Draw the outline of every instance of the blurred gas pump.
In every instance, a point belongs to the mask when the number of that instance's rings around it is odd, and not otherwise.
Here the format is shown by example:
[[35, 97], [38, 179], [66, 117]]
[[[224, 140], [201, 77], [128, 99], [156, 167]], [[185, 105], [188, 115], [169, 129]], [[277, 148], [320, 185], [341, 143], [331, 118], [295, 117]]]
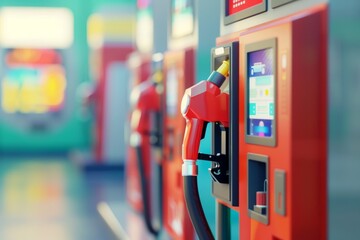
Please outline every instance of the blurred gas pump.
[[184, 187], [186, 203], [190, 216], [191, 220], [200, 239], [214, 239], [211, 231], [209, 227], [202, 208], [199, 195], [197, 183], [197, 174], [198, 172], [196, 162], [199, 159], [216, 162], [218, 166], [210, 171], [214, 179], [226, 182], [226, 177], [221, 179], [221, 175], [226, 175], [226, 169], [223, 169], [223, 163], [226, 163], [224, 155], [217, 155], [199, 154], [200, 141], [204, 136], [207, 122], [219, 122], [223, 127], [228, 127], [229, 121], [229, 94], [221, 92], [220, 88], [228, 76], [229, 68], [229, 61], [227, 60], [215, 71], [209, 76], [208, 80], [202, 81], [194, 86], [186, 90], [181, 105], [181, 111], [186, 121], [186, 126], [182, 149], [183, 164], [182, 167], [182, 174], [184, 178]]
[[[127, 200], [133, 209], [137, 212], [142, 212], [144, 208], [142, 199], [141, 188], [140, 175], [137, 163], [136, 149], [130, 145], [131, 131], [131, 122], [133, 122], [132, 126], [133, 125], [137, 125], [139, 120], [135, 118], [140, 115], [135, 105], [129, 107], [130, 108], [128, 117], [130, 125], [126, 126], [127, 132], [125, 136], [127, 144], [127, 159], [125, 168], [126, 174], [126, 194]], [[128, 60], [128, 65], [132, 72], [130, 81], [131, 88], [128, 90], [131, 91], [130, 96], [130, 104], [134, 103], [135, 104], [138, 99], [139, 95], [144, 88], [144, 83], [146, 84], [145, 86], [150, 86], [148, 79], [151, 78], [151, 59], [149, 54], [142, 54], [134, 52]], [[145, 157], [148, 158], [150, 146], [144, 144], [143, 148], [147, 148]], [[133, 113], [133, 111], [137, 111], [137, 113]], [[148, 165], [146, 165], [146, 169], [148, 169]], [[129, 90], [133, 88], [133, 91]], [[131, 100], [135, 98], [135, 101]], [[142, 88], [139, 86], [143, 86]], [[149, 162], [145, 161], [147, 163]]]
[[143, 214], [146, 226], [149, 232], [155, 236], [159, 233], [161, 226], [161, 205], [162, 168], [161, 164], [162, 158], [162, 129], [161, 127], [162, 121], [160, 109], [161, 109], [161, 97], [163, 89], [162, 84], [162, 54], [155, 54], [153, 60], [153, 74], [148, 80], [140, 84], [134, 88], [131, 94], [132, 113], [131, 118], [131, 125], [130, 146], [135, 149], [137, 166], [139, 172], [140, 184], [143, 206]]
[[[78, 92], [82, 106], [81, 108], [84, 114], [85, 120], [90, 120], [88, 124], [84, 124], [90, 130], [91, 134], [87, 134], [90, 140], [88, 149], [83, 149], [75, 150], [72, 157], [77, 164], [86, 169], [108, 168], [112, 169], [117, 168], [119, 169], [123, 167], [126, 156], [126, 149], [124, 139], [124, 126], [127, 118], [129, 103], [129, 71], [126, 61], [134, 49], [130, 36], [132, 35], [131, 26], [134, 25], [134, 21], [130, 15], [134, 10], [124, 5], [116, 6], [115, 5], [111, 8], [101, 7], [93, 14], [88, 17], [88, 43], [90, 48], [89, 55], [89, 60], [90, 80], [80, 86]], [[119, 26], [116, 30], [108, 26]]]
[[136, 50], [128, 61], [128, 65], [132, 70], [131, 83], [131, 112], [129, 117], [130, 121], [130, 129], [128, 145], [128, 153], [126, 165], [126, 194], [127, 202], [136, 213], [143, 216], [145, 224], [140, 226], [130, 224], [127, 230], [131, 231], [131, 228], [140, 228], [144, 235], [139, 238], [134, 235], [128, 235], [132, 239], [141, 239], [152, 238], [160, 233], [162, 221], [162, 136], [161, 108], [162, 86], [163, 82], [162, 77], [162, 61], [163, 57], [161, 53], [166, 50], [167, 26], [168, 12], [164, 13], [170, 3], [169, 1], [155, 0], [149, 1], [137, 0], [136, 6], [137, 10], [136, 15], [135, 42]]

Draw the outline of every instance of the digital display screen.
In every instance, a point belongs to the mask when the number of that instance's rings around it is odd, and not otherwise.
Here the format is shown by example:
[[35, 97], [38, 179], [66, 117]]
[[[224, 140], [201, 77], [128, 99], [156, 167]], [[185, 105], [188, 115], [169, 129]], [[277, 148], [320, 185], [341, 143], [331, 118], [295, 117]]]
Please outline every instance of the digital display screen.
[[173, 38], [177, 38], [192, 34], [194, 30], [194, 8], [193, 1], [191, 0], [172, 0], [171, 21], [171, 34]]
[[247, 92], [248, 90], [247, 98], [248, 105], [247, 108], [247, 134], [250, 136], [264, 137], [264, 138], [273, 136], [274, 113], [275, 113], [274, 105], [275, 97], [275, 80], [274, 73], [275, 69], [273, 69], [274, 63], [274, 48], [268, 48], [266, 49], [250, 52], [247, 54], [247, 64], [248, 62], [247, 70], [248, 74], [247, 79]]
[[166, 103], [167, 115], [170, 116], [176, 116], [180, 110], [178, 108], [178, 82], [177, 71], [175, 67], [169, 69], [167, 73], [166, 86]]
[[4, 74], [1, 80], [1, 103], [3, 111], [7, 113], [32, 113], [39, 114], [49, 112], [58, 112], [63, 108], [65, 96], [66, 82], [65, 70], [61, 63], [61, 56], [57, 51], [53, 50], [27, 49], [11, 49], [7, 51], [5, 59], [5, 69]]
[[253, 7], [260, 4], [264, 3], [265, 0], [228, 0], [227, 3], [227, 16], [231, 15]]

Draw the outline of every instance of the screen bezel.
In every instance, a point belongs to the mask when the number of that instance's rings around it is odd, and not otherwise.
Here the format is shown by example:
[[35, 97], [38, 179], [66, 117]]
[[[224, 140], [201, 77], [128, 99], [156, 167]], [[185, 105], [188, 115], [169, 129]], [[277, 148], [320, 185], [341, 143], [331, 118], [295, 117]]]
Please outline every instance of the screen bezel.
[[[230, 112], [229, 114], [230, 126], [227, 138], [228, 138], [229, 168], [229, 184], [224, 184], [212, 181], [212, 192], [213, 196], [233, 206], [239, 206], [239, 180], [238, 168], [239, 166], [238, 156], [239, 136], [238, 132], [239, 120], [239, 74], [238, 70], [239, 62], [239, 42], [236, 41], [231, 43], [215, 47], [211, 51], [211, 70], [216, 70], [216, 59], [227, 56], [230, 60], [230, 71], [228, 79], [229, 83]], [[213, 154], [216, 154], [215, 148], [216, 140], [214, 135], [212, 136], [212, 141]], [[224, 49], [223, 53], [216, 53], [216, 49]], [[215, 133], [215, 124], [213, 124], [212, 130], [213, 135]], [[215, 166], [213, 162], [211, 166]]]
[[272, 0], [271, 5], [271, 6], [273, 9], [289, 3], [292, 2], [297, 1], [295, 0]]
[[[277, 125], [277, 106], [276, 102], [277, 96], [277, 53], [277, 42], [276, 38], [272, 38], [274, 39], [269, 39], [264, 41], [248, 44], [245, 45], [244, 57], [245, 69], [244, 68], [245, 74], [245, 108], [244, 106], [245, 114], [244, 118], [245, 124], [244, 123], [245, 128], [244, 131], [245, 135], [245, 139], [246, 143], [276, 147]], [[273, 65], [274, 81], [274, 115], [272, 133], [273, 133], [271, 137], [261, 137], [248, 135], [248, 124], [249, 124], [248, 120], [249, 94], [249, 83], [248, 60], [248, 55], [253, 52], [268, 49], [272, 48], [274, 53]]]
[[266, 11], [267, 9], [267, 1], [265, 0], [260, 4], [254, 6], [236, 13], [229, 15], [228, 1], [231, 1], [229, 0], [225, 0], [223, 1], [224, 7], [224, 24], [227, 25], [252, 16], [259, 14]]

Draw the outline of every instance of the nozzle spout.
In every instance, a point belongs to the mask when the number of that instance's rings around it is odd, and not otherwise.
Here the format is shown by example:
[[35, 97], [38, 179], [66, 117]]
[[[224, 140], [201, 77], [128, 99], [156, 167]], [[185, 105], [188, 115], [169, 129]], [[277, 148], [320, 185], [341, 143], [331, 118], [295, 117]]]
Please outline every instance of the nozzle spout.
[[216, 71], [217, 72], [224, 76], [225, 77], [227, 77], [229, 74], [229, 60], [224, 60], [222, 64]]

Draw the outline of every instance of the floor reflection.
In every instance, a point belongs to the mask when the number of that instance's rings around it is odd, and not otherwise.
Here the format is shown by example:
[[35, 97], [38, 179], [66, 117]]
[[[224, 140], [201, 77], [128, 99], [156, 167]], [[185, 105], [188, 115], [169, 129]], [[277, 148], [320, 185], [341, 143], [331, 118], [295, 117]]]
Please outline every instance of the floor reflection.
[[114, 239], [114, 236], [97, 213], [96, 205], [99, 201], [110, 200], [118, 200], [122, 198], [120, 189], [121, 173], [113, 171], [101, 172], [83, 172], [77, 168], [69, 161], [65, 159], [1, 159], [0, 164], [0, 239], [11, 240], [30, 240], [49, 239], [53, 240], [102, 239]]

